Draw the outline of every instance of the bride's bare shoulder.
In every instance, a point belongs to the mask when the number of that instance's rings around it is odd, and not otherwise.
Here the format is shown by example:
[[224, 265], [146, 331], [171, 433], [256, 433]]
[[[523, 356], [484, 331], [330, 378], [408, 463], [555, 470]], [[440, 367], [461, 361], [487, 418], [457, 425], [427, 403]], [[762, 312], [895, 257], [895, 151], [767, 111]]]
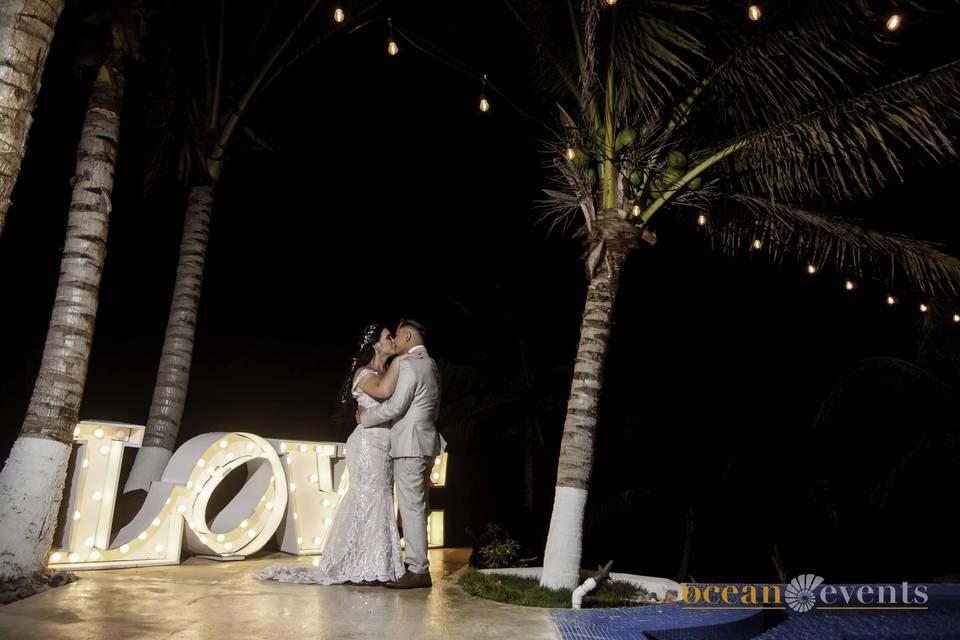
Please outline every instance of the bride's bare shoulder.
[[354, 387], [364, 378], [370, 376], [379, 376], [378, 372], [370, 368], [364, 367], [360, 367], [356, 372], [353, 379]]

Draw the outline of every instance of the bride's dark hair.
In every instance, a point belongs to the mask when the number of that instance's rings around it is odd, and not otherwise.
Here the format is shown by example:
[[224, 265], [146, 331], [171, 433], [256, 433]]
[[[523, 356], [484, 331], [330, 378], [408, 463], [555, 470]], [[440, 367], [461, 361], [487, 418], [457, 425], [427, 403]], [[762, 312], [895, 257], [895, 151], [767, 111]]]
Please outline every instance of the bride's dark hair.
[[341, 404], [345, 404], [354, 400], [352, 394], [354, 378], [359, 367], [371, 361], [375, 353], [374, 346], [379, 340], [383, 330], [387, 326], [377, 323], [366, 326], [360, 336], [358, 343], [358, 347], [345, 379], [341, 388], [340, 399]]

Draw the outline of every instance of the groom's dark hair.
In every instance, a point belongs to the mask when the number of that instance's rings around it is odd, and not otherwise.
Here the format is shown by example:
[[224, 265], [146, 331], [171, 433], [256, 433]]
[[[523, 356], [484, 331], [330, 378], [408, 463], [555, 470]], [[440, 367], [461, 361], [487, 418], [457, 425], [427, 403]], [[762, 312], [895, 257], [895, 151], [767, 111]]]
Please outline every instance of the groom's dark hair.
[[428, 329], [427, 331], [426, 326], [414, 319], [401, 319], [398, 325], [398, 330], [402, 329], [406, 327], [414, 329], [420, 336], [423, 341], [426, 342]]

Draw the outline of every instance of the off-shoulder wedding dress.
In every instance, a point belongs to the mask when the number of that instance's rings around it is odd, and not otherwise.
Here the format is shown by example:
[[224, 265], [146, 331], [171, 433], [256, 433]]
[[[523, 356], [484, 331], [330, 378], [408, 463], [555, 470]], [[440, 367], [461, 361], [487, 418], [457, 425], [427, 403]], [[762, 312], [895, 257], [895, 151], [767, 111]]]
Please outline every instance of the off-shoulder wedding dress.
[[[279, 563], [268, 566], [253, 576], [259, 579], [299, 583], [332, 584], [371, 582], [375, 581], [390, 582], [400, 578], [404, 573], [393, 499], [393, 460], [389, 457], [390, 431], [385, 428], [363, 428], [358, 425], [346, 442], [346, 452], [349, 486], [339, 504], [318, 566], [295, 563]], [[376, 372], [371, 369], [363, 368], [354, 382], [352, 393], [360, 407], [367, 411], [375, 409], [381, 404], [357, 387], [360, 381]]]

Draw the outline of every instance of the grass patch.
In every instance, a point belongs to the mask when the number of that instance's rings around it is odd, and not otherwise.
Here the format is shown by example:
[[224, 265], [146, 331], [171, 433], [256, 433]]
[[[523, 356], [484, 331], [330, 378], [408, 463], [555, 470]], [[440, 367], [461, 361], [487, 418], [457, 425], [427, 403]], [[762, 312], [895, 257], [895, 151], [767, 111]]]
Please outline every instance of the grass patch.
[[[536, 607], [559, 608], [570, 608], [572, 592], [568, 589], [553, 590], [539, 586], [539, 579], [485, 573], [472, 569], [467, 569], [461, 576], [458, 582], [465, 592], [471, 595], [505, 603]], [[583, 607], [614, 607], [637, 606], [653, 603], [644, 589], [627, 583], [607, 580], [584, 598]]]

